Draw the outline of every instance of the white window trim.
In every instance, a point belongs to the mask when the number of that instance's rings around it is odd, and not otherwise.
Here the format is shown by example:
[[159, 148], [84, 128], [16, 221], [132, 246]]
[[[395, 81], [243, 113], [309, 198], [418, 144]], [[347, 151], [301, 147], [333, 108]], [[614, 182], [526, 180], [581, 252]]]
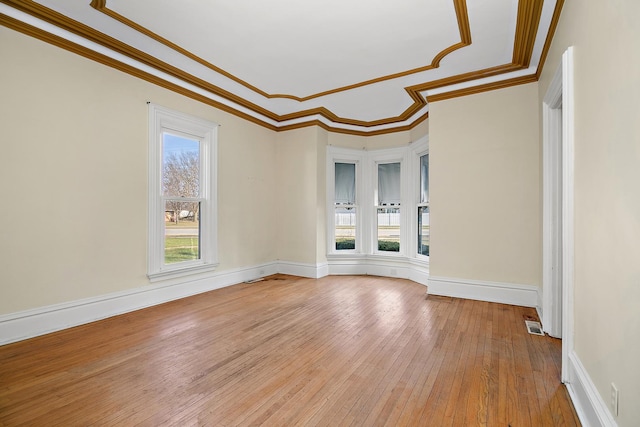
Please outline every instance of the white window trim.
[[[407, 213], [406, 204], [408, 195], [406, 186], [408, 175], [406, 156], [406, 147], [372, 151], [368, 152], [368, 160], [371, 179], [369, 180], [371, 187], [369, 190], [371, 197], [371, 204], [368, 208], [370, 212], [370, 244], [369, 253], [379, 256], [392, 257], [405, 257], [407, 253]], [[382, 251], [378, 250], [378, 236], [377, 209], [386, 207], [378, 205], [378, 164], [385, 164], [388, 163], [400, 163], [401, 173], [400, 179], [401, 183], [401, 199], [400, 206], [395, 206], [400, 208], [400, 252]]]
[[[149, 103], [149, 188], [148, 213], [149, 217], [148, 254], [148, 276], [151, 282], [214, 270], [218, 264], [217, 235], [217, 138], [218, 124], [157, 105]], [[202, 201], [201, 208], [205, 214], [200, 217], [200, 260], [181, 262], [169, 265], [164, 263], [164, 199], [162, 193], [162, 132], [170, 132], [200, 141], [201, 179], [200, 187]]]
[[[361, 231], [363, 218], [362, 209], [363, 196], [361, 189], [364, 163], [361, 156], [353, 150], [341, 149], [330, 146], [332, 155], [327, 157], [327, 200], [328, 216], [330, 227], [327, 235], [328, 252], [334, 254], [347, 254], [352, 255], [362, 253], [364, 242]], [[336, 250], [335, 233], [335, 167], [335, 163], [348, 163], [355, 164], [356, 189], [355, 194], [356, 224], [356, 232], [355, 249], [351, 250]]]
[[[421, 254], [417, 252], [418, 240], [418, 231], [417, 226], [418, 220], [417, 215], [418, 207], [425, 205], [420, 202], [420, 184], [419, 180], [420, 174], [420, 157], [429, 153], [428, 135], [413, 143], [411, 147], [411, 168], [410, 172], [412, 179], [410, 180], [411, 186], [411, 197], [412, 201], [411, 208], [413, 211], [411, 215], [410, 238], [410, 243], [413, 249], [412, 251], [416, 259], [428, 263], [430, 257]], [[430, 202], [426, 204], [429, 208], [429, 213], [431, 213]]]
[[[368, 151], [329, 146], [327, 150], [327, 256], [329, 260], [366, 258], [373, 260], [406, 260], [419, 265], [428, 266], [429, 257], [419, 254], [417, 250], [417, 210], [420, 188], [419, 180], [420, 156], [428, 152], [428, 135], [404, 147]], [[377, 163], [401, 162], [401, 202], [400, 206], [401, 224], [400, 252], [378, 251], [377, 246]], [[357, 206], [356, 229], [356, 250], [335, 250], [335, 226], [334, 203], [335, 180], [334, 163], [356, 163], [356, 202]]]

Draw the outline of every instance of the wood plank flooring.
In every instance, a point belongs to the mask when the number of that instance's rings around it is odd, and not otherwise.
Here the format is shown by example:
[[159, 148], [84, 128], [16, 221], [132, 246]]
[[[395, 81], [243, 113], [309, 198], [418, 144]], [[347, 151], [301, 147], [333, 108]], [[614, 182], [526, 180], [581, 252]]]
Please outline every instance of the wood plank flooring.
[[170, 425], [241, 426], [571, 426], [580, 425], [565, 389], [559, 380], [561, 348], [560, 340], [527, 334], [524, 319], [537, 316], [534, 309], [475, 301], [431, 296], [425, 300], [425, 287], [406, 280], [363, 276], [332, 276], [317, 280], [278, 275], [254, 284], [241, 284], [17, 343], [0, 347], [0, 426]]

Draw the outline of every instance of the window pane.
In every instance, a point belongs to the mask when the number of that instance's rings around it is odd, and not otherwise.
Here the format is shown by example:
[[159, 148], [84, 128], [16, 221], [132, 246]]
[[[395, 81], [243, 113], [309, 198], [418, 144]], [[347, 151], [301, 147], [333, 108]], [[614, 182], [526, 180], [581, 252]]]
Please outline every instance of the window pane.
[[400, 208], [377, 208], [377, 215], [378, 237], [378, 251], [384, 251], [399, 252], [400, 246]]
[[351, 250], [355, 249], [356, 227], [356, 208], [335, 207], [335, 238], [336, 250]]
[[418, 253], [422, 255], [429, 256], [429, 206], [419, 206], [418, 209]]
[[400, 167], [400, 163], [378, 164], [378, 205], [400, 204], [401, 198]]
[[165, 203], [165, 240], [164, 245], [165, 249], [164, 258], [164, 263], [169, 264], [200, 259], [200, 202], [183, 202], [179, 200], [167, 200]]
[[429, 156], [430, 155], [426, 154], [420, 157], [420, 202], [425, 203], [429, 202], [429, 178], [428, 174], [429, 162]]
[[181, 137], [167, 133], [163, 133], [162, 170], [162, 185], [163, 195], [167, 197], [198, 197], [200, 185], [200, 144], [198, 140]]
[[335, 204], [347, 204], [351, 205], [355, 204], [355, 164], [341, 163], [335, 163]]

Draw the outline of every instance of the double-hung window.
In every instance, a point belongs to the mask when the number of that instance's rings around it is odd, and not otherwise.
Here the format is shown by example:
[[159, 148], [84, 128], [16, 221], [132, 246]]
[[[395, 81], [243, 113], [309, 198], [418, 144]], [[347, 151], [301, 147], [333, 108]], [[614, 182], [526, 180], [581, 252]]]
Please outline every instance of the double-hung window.
[[149, 138], [149, 236], [148, 275], [151, 280], [175, 277], [185, 274], [209, 270], [217, 267], [216, 218], [216, 172], [217, 124], [151, 104], [149, 108], [150, 119]]
[[335, 224], [334, 222], [335, 251], [356, 250], [356, 228], [357, 216], [356, 193], [356, 163], [335, 162], [334, 167], [335, 179], [334, 204]]
[[377, 202], [375, 207], [377, 224], [377, 250], [384, 252], [400, 252], [401, 211], [400, 213], [401, 198], [401, 162], [392, 162], [390, 163], [376, 163], [377, 175]]
[[428, 173], [429, 169], [429, 153], [424, 153], [419, 158], [419, 190], [419, 200], [417, 206], [417, 251], [418, 255], [429, 256], [429, 177]]
[[429, 165], [428, 140], [426, 137], [405, 147], [366, 151], [329, 146], [327, 151], [328, 257], [365, 258], [393, 260], [399, 262], [409, 258], [427, 264], [429, 254]]

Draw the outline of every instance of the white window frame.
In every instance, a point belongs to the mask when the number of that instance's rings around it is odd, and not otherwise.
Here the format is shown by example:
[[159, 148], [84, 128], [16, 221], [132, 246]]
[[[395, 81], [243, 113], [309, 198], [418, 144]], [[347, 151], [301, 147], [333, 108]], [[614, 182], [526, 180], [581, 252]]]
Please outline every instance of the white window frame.
[[[429, 207], [429, 213], [431, 215], [430, 202], [421, 203], [420, 198], [420, 158], [424, 155], [429, 154], [429, 150], [428, 137], [425, 137], [413, 143], [411, 149], [412, 155], [411, 166], [411, 190], [413, 202], [412, 205], [412, 212], [410, 221], [411, 225], [410, 230], [410, 243], [413, 249], [412, 251], [414, 258], [428, 262], [430, 257], [423, 255], [418, 252], [418, 209], [421, 205]], [[431, 161], [431, 156], [428, 160]]]
[[[419, 190], [419, 181], [412, 178], [415, 168], [412, 156], [414, 144], [405, 147], [368, 151], [329, 146], [327, 152], [327, 257], [332, 258], [367, 257], [385, 259], [404, 259], [411, 258], [419, 262], [426, 262], [425, 257], [416, 258], [417, 252], [417, 236], [412, 238], [412, 233], [417, 232], [417, 225], [412, 225], [417, 219], [417, 207], [415, 213], [411, 213], [414, 205], [414, 196]], [[400, 241], [400, 252], [378, 251], [377, 208], [378, 164], [399, 162], [401, 166]], [[335, 250], [335, 163], [356, 163], [356, 245], [354, 250]], [[417, 183], [418, 189], [414, 189]]]
[[[151, 282], [214, 270], [218, 264], [217, 235], [217, 138], [218, 124], [157, 105], [149, 103], [149, 199], [148, 204], [149, 224], [148, 247], [148, 276]], [[165, 209], [165, 198], [162, 193], [162, 174], [163, 136], [165, 132], [200, 141], [200, 196], [186, 201], [200, 201], [200, 259], [167, 264], [164, 261], [165, 227], [164, 217]]]
[[[370, 151], [368, 155], [369, 159], [371, 180], [370, 198], [372, 207], [371, 210], [370, 222], [371, 240], [370, 253], [381, 256], [398, 257], [406, 256], [407, 252], [407, 213], [406, 205], [408, 193], [406, 188], [407, 176], [406, 147], [399, 148]], [[394, 206], [380, 206], [378, 203], [378, 164], [400, 163], [401, 198], [400, 205]], [[385, 251], [378, 250], [378, 208], [399, 208], [400, 212], [400, 245], [399, 252]]]
[[[333, 254], [354, 254], [363, 253], [363, 244], [364, 246], [361, 202], [362, 200], [362, 185], [363, 165], [362, 156], [352, 150], [341, 149], [330, 146], [330, 154], [327, 158], [327, 177], [328, 233], [327, 235], [328, 253]], [[336, 250], [335, 227], [335, 163], [346, 163], [355, 164], [355, 177], [356, 181], [355, 190], [355, 205], [353, 205], [356, 211], [356, 230], [355, 249]]]

